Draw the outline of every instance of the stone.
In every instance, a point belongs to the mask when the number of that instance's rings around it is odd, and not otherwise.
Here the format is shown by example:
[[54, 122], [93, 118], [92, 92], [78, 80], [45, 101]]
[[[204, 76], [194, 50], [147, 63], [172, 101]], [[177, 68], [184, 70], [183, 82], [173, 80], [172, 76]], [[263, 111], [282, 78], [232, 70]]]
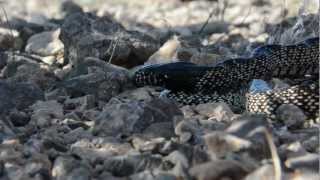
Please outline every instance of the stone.
[[300, 156], [292, 157], [286, 160], [285, 163], [286, 167], [292, 169], [306, 169], [310, 171], [317, 172], [318, 172], [319, 168], [319, 155], [317, 154], [307, 153], [305, 154]]
[[176, 180], [177, 178], [176, 176], [170, 173], [166, 172], [156, 171], [151, 171], [147, 170], [145, 171], [131, 175], [130, 178], [130, 179], [135, 180]]
[[206, 180], [208, 179], [213, 180], [217, 180], [226, 178], [232, 180], [240, 179], [246, 175], [248, 173], [246, 169], [244, 169], [240, 163], [236, 161], [232, 160], [216, 160], [209, 162], [198, 165], [195, 166], [190, 169], [190, 174], [194, 177], [199, 180]]
[[39, 100], [43, 100], [44, 98], [44, 94], [42, 90], [41, 90], [35, 85], [31, 83], [9, 83], [2, 80], [0, 80], [0, 114], [7, 112], [14, 108], [18, 110], [22, 110], [28, 107], [34, 103]]
[[175, 127], [175, 134], [179, 136], [180, 138], [181, 143], [193, 142], [197, 144], [202, 141], [202, 137], [201, 137], [204, 133], [204, 131], [202, 127], [200, 126], [199, 125], [197, 121], [193, 119], [185, 119], [181, 121], [177, 123], [177, 124]]
[[220, 103], [211, 103], [201, 104], [197, 105], [195, 109], [198, 113], [199, 114], [204, 116], [208, 118], [209, 120], [221, 122], [231, 122], [234, 115], [234, 114], [230, 108], [226, 103], [222, 103], [222, 102]]
[[164, 63], [168, 63], [177, 61], [174, 56], [175, 56], [176, 53], [178, 48], [181, 46], [177, 36], [173, 36], [173, 37], [163, 44], [155, 53], [150, 56], [147, 62], [145, 62], [145, 65], [155, 64]]
[[132, 139], [130, 142], [134, 148], [140, 151], [140, 152], [144, 152], [148, 151], [150, 152], [154, 152], [158, 151], [159, 148], [165, 143], [165, 139], [163, 138], [150, 138], [146, 137], [143, 135], [137, 136], [139, 135], [135, 135], [129, 139], [133, 138]]
[[133, 133], [140, 133], [152, 124], [154, 123], [167, 122], [171, 122], [176, 115], [181, 115], [181, 111], [179, 109], [175, 104], [168, 100], [158, 99], [157, 98], [148, 102], [144, 102], [134, 101], [128, 103], [108, 104], [107, 103], [100, 115], [96, 118], [94, 127], [93, 132], [97, 134], [105, 134], [114, 136], [122, 134], [127, 135]]
[[63, 105], [65, 110], [75, 110], [81, 112], [82, 112], [86, 110], [94, 108], [96, 104], [95, 97], [92, 95], [85, 95], [85, 96], [74, 98], [69, 98], [64, 101]]
[[178, 151], [174, 151], [172, 152], [168, 155], [169, 156], [164, 157], [163, 161], [167, 161], [174, 165], [180, 164], [183, 168], [188, 168], [190, 166], [189, 161], [186, 156], [182, 153]]
[[0, 49], [4, 51], [5, 50], [12, 50], [10, 49], [19, 50], [22, 46], [22, 39], [18, 36], [20, 35], [18, 31], [13, 29], [0, 27]]
[[65, 56], [75, 67], [84, 57], [95, 57], [114, 64], [125, 67], [130, 68], [137, 65], [142, 64], [149, 58], [153, 52], [155, 52], [159, 45], [154, 39], [144, 34], [132, 31], [126, 31], [124, 27], [107, 16], [99, 17], [89, 13], [74, 13], [66, 18], [61, 28], [60, 38], [65, 46]]
[[149, 137], [157, 138], [161, 137], [164, 138], [169, 139], [175, 136], [173, 124], [172, 122], [160, 122], [158, 123], [154, 123], [147, 127], [143, 132], [143, 134]]
[[39, 33], [34, 35], [29, 38], [27, 44], [25, 48], [25, 51], [30, 53], [32, 54], [36, 54], [42, 56], [49, 56], [56, 55], [62, 52], [63, 52], [64, 47], [63, 43], [59, 40], [60, 30], [61, 29], [58, 29], [54, 31], [47, 31]]
[[4, 119], [4, 118], [3, 116], [2, 118], [0, 114], [0, 129], [1, 129], [0, 134], [0, 141], [1, 143], [6, 140], [16, 138], [15, 128], [13, 127], [12, 123], [11, 123]]
[[18, 111], [14, 109], [14, 110], [9, 113], [9, 118], [13, 125], [16, 126], [23, 126], [27, 125], [30, 120], [29, 114], [28, 116], [25, 112], [21, 111]]
[[96, 100], [109, 101], [113, 97], [117, 95], [130, 87], [129, 72], [125, 69], [111, 64], [107, 64], [103, 62], [96, 59], [89, 58], [82, 62], [84, 64], [79, 65], [75, 73], [75, 76], [68, 78], [62, 82], [61, 86], [67, 90], [67, 93], [71, 95], [71, 97], [80, 97], [86, 95], [93, 95]]
[[205, 138], [206, 145], [208, 149], [208, 153], [213, 157], [223, 157], [232, 152], [238, 152], [242, 150], [246, 150], [250, 148], [251, 148], [252, 144], [251, 142], [245, 139], [240, 138], [236, 136], [222, 132], [217, 131], [205, 135], [204, 140]]
[[251, 180], [262, 179], [262, 180], [275, 179], [274, 170], [274, 169], [273, 165], [269, 164], [265, 164], [267, 165], [264, 165], [258, 168], [249, 174], [243, 179], [247, 180]]
[[304, 123], [307, 119], [307, 117], [300, 108], [294, 105], [288, 104], [284, 104], [280, 106], [279, 106], [276, 111], [276, 115], [277, 119], [281, 120], [289, 129], [296, 129], [303, 126]]
[[50, 100], [52, 101], [39, 101], [30, 107], [33, 112], [30, 120], [38, 126], [43, 127], [50, 126], [52, 122], [52, 119], [56, 118], [58, 119], [62, 119], [64, 114], [63, 113], [63, 105], [54, 100]]
[[7, 64], [5, 67], [2, 72], [4, 77], [9, 81], [16, 82], [28, 82], [33, 83], [39, 86], [42, 90], [48, 89], [54, 85], [55, 84], [56, 84], [57, 79], [56, 77], [50, 69], [46, 67], [39, 64], [38, 62], [42, 60], [35, 57], [24, 54], [14, 53], [16, 54], [8, 54], [8, 59]]
[[120, 155], [123, 155], [127, 153], [132, 150], [132, 147], [127, 143], [122, 143], [120, 142], [116, 139], [111, 137], [99, 138], [95, 138], [91, 137], [87, 138], [84, 137], [84, 138], [75, 142], [71, 145], [70, 151], [74, 154], [82, 158], [83, 159], [85, 159], [94, 164], [100, 161], [106, 160], [109, 157]]
[[136, 173], [141, 172], [147, 169], [152, 170], [153, 170], [159, 167], [161, 163], [161, 157], [160, 157], [156, 155], [146, 154], [142, 154], [140, 155], [136, 155], [116, 156], [107, 158], [103, 165], [105, 170], [112, 173], [112, 175], [117, 176], [123, 177], [124, 176], [129, 176]]
[[89, 170], [90, 170], [89, 166], [85, 164], [82, 164], [77, 160], [71, 156], [59, 156], [59, 157], [55, 159], [53, 165], [51, 173], [52, 173], [52, 177], [53, 177], [58, 180], [69, 179], [69, 178], [73, 180], [78, 179], [85, 180], [90, 179], [90, 174]]

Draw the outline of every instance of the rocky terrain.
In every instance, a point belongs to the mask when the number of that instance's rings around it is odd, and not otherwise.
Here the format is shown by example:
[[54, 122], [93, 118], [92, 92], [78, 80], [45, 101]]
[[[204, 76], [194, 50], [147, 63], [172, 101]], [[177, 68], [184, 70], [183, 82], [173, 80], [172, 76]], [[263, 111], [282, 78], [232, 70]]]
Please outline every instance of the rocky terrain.
[[[236, 112], [228, 105], [222, 102], [218, 103], [201, 104], [196, 106], [181, 106], [171, 100], [158, 97], [163, 89], [155, 87], [136, 88], [130, 79], [133, 73], [140, 65], [178, 61], [185, 61], [207, 65], [211, 65], [228, 58], [249, 55], [252, 50], [260, 45], [273, 43], [282, 44], [292, 44], [319, 34], [319, 18], [317, 1], [307, 0], [303, 2], [293, 0], [286, 2], [271, 0], [259, 0], [241, 1], [233, 0], [199, 1], [159, 0], [127, 1], [77, 0], [73, 1], [47, 0], [1, 0], [0, 47], [0, 180], [52, 179], [57, 180], [85, 180], [94, 179], [137, 180], [148, 179], [166, 180], [189, 179], [209, 180], [300, 179], [319, 179], [319, 123], [306, 122], [306, 117], [298, 107], [288, 105], [281, 107], [277, 113], [278, 122], [271, 122], [264, 116]], [[275, 86], [286, 86], [287, 80], [272, 79]]]

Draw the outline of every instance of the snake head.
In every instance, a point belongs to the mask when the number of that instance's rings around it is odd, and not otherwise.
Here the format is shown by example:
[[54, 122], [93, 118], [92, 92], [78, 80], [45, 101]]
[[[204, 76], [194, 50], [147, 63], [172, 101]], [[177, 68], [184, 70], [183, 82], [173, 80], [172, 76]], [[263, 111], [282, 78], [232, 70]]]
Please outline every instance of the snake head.
[[191, 90], [195, 88], [195, 85], [199, 78], [201, 74], [203, 74], [208, 67], [200, 66], [192, 63], [186, 62], [173, 62], [175, 63], [157, 64], [143, 66], [134, 72], [132, 79], [136, 86], [140, 87], [148, 85], [155, 86], [161, 86], [171, 90], [179, 90], [182, 88], [185, 90]]

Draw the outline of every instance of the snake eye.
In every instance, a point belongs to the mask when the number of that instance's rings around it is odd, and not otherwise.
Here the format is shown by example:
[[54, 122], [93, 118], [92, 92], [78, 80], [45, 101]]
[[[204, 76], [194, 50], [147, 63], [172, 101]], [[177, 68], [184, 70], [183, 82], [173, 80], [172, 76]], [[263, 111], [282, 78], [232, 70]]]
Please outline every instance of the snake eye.
[[168, 79], [169, 76], [166, 74], [165, 73], [164, 78]]

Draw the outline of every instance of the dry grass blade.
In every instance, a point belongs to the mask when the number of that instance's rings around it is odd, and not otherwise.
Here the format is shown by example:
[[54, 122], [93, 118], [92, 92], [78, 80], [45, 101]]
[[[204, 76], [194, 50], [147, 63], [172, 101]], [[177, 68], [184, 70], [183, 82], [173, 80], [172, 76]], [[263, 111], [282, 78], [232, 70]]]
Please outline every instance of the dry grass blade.
[[275, 176], [275, 180], [280, 180], [282, 179], [281, 162], [277, 152], [277, 149], [273, 141], [272, 135], [270, 133], [266, 128], [263, 128], [263, 131], [266, 137], [266, 139], [268, 143], [270, 150], [273, 163]]
[[4, 14], [5, 18], [5, 20], [10, 30], [10, 34], [12, 38], [13, 40], [14, 38], [14, 37], [12, 29], [13, 29], [9, 21], [8, 16], [6, 11], [3, 7], [2, 5], [0, 6]]

